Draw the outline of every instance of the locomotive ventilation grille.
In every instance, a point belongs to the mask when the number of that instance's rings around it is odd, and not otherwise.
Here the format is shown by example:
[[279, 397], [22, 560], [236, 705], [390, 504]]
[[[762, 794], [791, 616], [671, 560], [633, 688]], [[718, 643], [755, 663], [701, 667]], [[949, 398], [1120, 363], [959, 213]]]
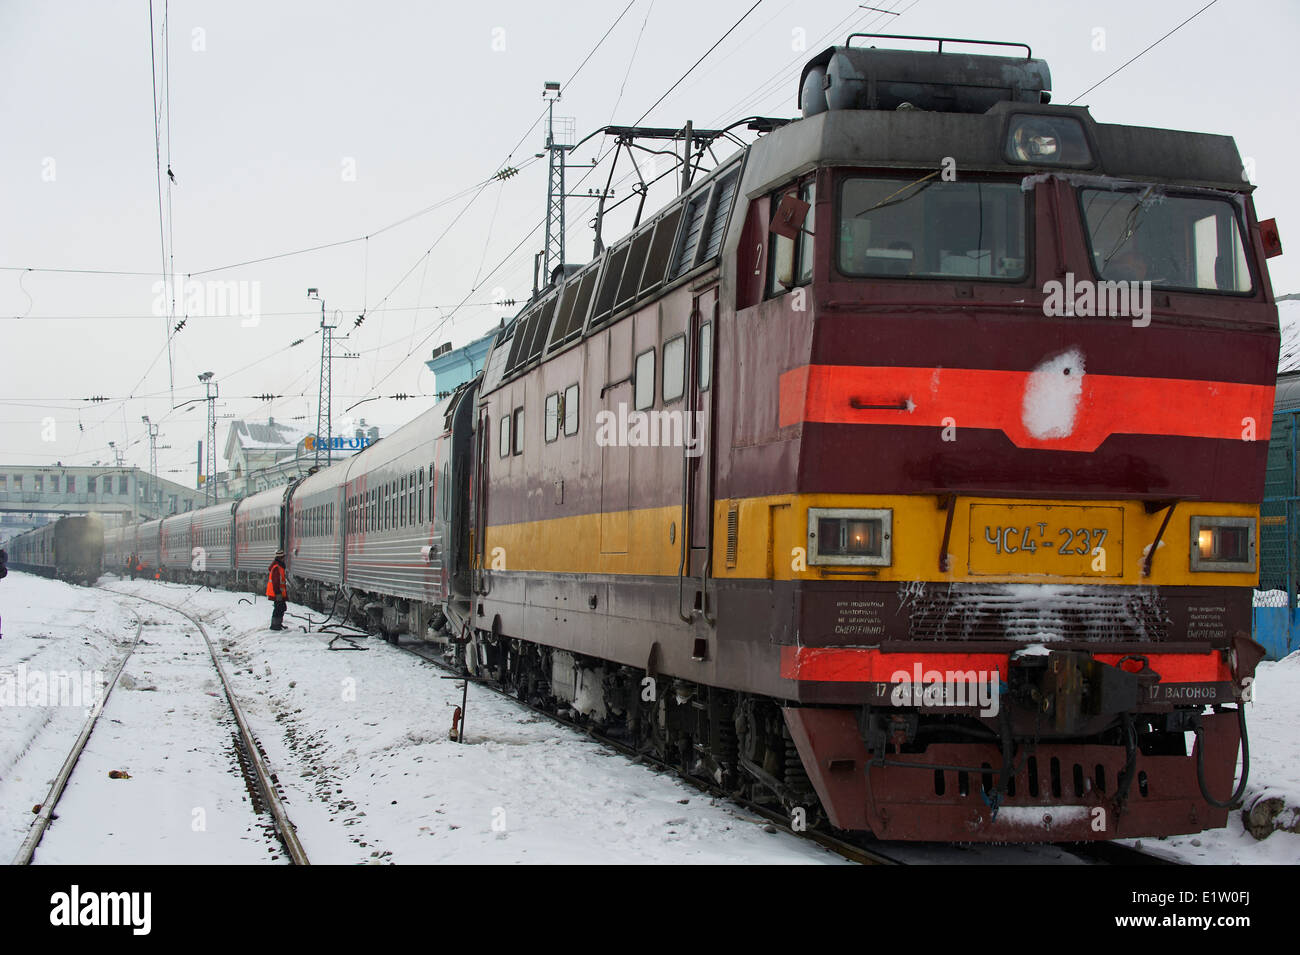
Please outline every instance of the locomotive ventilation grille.
[[949, 640], [1086, 641], [1103, 642], [1168, 640], [1171, 627], [1166, 601], [1152, 588], [1108, 586], [986, 585], [956, 584], [938, 587], [912, 584], [905, 587], [902, 595], [903, 605], [910, 613], [909, 638], [920, 640]]

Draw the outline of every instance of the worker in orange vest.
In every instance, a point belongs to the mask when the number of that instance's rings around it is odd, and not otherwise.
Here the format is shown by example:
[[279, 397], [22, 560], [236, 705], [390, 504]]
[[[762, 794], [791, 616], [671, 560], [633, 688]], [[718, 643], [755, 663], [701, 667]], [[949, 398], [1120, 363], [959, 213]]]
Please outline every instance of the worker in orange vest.
[[286, 573], [285, 566], [285, 555], [283, 550], [277, 550], [272, 564], [269, 569], [269, 575], [266, 592], [268, 598], [275, 602], [270, 629], [278, 631], [286, 629], [282, 623], [287, 607]]

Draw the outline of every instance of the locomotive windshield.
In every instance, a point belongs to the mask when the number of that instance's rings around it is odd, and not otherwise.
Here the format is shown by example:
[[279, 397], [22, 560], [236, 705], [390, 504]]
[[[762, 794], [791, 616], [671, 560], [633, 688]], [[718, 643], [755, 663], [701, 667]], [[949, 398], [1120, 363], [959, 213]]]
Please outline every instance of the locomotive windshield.
[[1151, 187], [1121, 191], [1086, 189], [1080, 191], [1094, 268], [1099, 277], [1108, 280], [1150, 281], [1153, 286], [1177, 289], [1243, 293], [1251, 292], [1252, 284], [1236, 210], [1229, 201], [1196, 196], [1166, 195]]
[[1026, 276], [1026, 198], [1019, 183], [976, 181], [950, 182], [932, 179], [915, 182], [891, 178], [853, 177], [844, 181], [840, 195], [840, 219], [837, 257], [839, 270], [845, 275], [860, 276], [1018, 280]]

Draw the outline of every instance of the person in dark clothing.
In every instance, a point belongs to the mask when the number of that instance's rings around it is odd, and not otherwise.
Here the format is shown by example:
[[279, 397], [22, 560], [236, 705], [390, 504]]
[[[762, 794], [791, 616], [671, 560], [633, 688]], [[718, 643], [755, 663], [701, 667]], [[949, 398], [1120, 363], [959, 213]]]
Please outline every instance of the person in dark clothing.
[[7, 574], [7, 552], [2, 548], [0, 548], [0, 579], [3, 579]]
[[270, 567], [266, 593], [268, 598], [274, 601], [274, 606], [270, 628], [277, 631], [286, 629], [283, 625], [282, 621], [287, 608], [287, 595], [285, 557], [283, 550], [278, 550]]

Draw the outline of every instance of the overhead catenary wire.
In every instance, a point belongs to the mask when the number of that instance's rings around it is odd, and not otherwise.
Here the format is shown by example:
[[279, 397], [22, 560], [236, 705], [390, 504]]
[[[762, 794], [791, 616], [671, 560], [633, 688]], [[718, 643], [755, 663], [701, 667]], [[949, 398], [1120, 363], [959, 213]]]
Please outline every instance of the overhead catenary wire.
[[1178, 31], [1219, 1], [1211, 0], [1206, 4], [1137, 54], [1072, 99], [1067, 105], [1073, 105], [1089, 93], [1096, 89], [1104, 83]]

